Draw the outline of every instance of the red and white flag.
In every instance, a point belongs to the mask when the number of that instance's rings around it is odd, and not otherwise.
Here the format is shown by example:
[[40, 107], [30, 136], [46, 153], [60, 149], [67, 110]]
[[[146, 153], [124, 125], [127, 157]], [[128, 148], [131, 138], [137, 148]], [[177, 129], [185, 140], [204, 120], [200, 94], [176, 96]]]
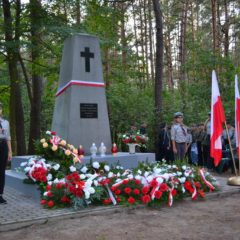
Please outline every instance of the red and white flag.
[[240, 151], [240, 146], [239, 148], [240, 142], [240, 131], [239, 133], [240, 129], [240, 98], [238, 84], [238, 78], [236, 74], [235, 77], [235, 129], [236, 145], [238, 155], [240, 154], [239, 149]]
[[221, 99], [217, 80], [216, 74], [214, 70], [213, 69], [212, 76], [212, 89], [211, 110], [211, 129], [210, 150], [210, 154], [211, 156], [214, 160], [214, 164], [216, 167], [220, 163], [222, 156], [222, 138], [221, 140], [223, 129], [222, 125], [225, 121], [225, 117]]

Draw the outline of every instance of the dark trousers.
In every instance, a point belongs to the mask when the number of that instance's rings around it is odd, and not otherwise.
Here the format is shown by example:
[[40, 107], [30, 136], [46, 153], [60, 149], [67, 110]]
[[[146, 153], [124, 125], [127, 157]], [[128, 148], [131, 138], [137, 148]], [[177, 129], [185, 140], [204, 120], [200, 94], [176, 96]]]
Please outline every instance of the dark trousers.
[[7, 163], [8, 155], [8, 150], [7, 141], [4, 141], [0, 140], [0, 195], [2, 195], [4, 190], [5, 180], [5, 171]]
[[177, 153], [178, 154], [174, 154], [174, 159], [177, 160], [183, 161], [185, 157], [185, 145], [186, 147], [185, 143], [176, 143]]

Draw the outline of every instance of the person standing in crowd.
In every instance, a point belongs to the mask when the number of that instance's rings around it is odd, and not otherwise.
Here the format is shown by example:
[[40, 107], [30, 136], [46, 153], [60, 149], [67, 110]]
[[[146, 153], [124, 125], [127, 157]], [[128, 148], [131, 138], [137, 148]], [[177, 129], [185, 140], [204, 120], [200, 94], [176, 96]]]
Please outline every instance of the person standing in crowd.
[[205, 120], [204, 128], [207, 134], [204, 141], [204, 159], [206, 162], [206, 163], [208, 170], [213, 170], [214, 167], [213, 162], [213, 158], [211, 158], [210, 153], [210, 143], [211, 127], [211, 114], [209, 111], [208, 116], [208, 117], [206, 121]]
[[144, 135], [147, 134], [147, 124], [146, 123], [142, 123], [140, 127], [140, 134]]
[[170, 134], [168, 130], [167, 124], [165, 123], [161, 123], [163, 124], [160, 124], [159, 139], [159, 158], [161, 162], [163, 158], [164, 159], [166, 160], [168, 164], [171, 162], [171, 141]]
[[203, 151], [203, 143], [206, 133], [204, 130], [204, 124], [199, 124], [197, 130], [196, 139], [197, 143], [198, 157], [198, 165], [200, 166], [204, 166]]
[[[227, 126], [229, 137], [232, 144], [232, 141], [234, 141], [235, 129], [230, 123], [229, 119], [227, 125]], [[223, 141], [225, 148], [228, 144], [229, 146], [229, 143], [226, 129], [224, 129], [223, 132], [223, 134], [222, 134], [224, 142]]]
[[198, 165], [198, 152], [197, 141], [198, 129], [196, 125], [193, 125], [192, 128], [192, 141], [190, 153], [191, 159], [191, 164]]
[[190, 128], [188, 128], [187, 131], [187, 137], [186, 144], [187, 142], [186, 156], [188, 159], [188, 163], [190, 164], [192, 163], [191, 158], [191, 153], [192, 137], [192, 133]]
[[5, 182], [5, 170], [7, 163], [8, 159], [10, 161], [12, 157], [11, 140], [10, 133], [9, 122], [5, 119], [3, 117], [3, 106], [0, 102], [0, 204], [6, 204], [7, 202], [3, 197], [4, 188]]
[[183, 123], [183, 114], [180, 112], [176, 112], [174, 115], [174, 124], [172, 125], [171, 132], [172, 148], [173, 146], [174, 158], [175, 160], [178, 159], [183, 162], [187, 148], [187, 129], [185, 125]]

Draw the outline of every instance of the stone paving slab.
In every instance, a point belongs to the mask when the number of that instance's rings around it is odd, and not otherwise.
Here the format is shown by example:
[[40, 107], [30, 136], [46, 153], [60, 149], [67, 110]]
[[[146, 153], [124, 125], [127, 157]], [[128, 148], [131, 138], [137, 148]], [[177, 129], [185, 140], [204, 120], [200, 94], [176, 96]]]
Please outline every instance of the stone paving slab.
[[[70, 218], [75, 216], [82, 217], [87, 215], [100, 214], [110, 212], [119, 211], [123, 208], [120, 206], [108, 206], [90, 207], [78, 210], [77, 211], [72, 208], [68, 208], [52, 210], [46, 209], [41, 206], [39, 202], [34, 199], [27, 197], [21, 193], [10, 187], [6, 187], [4, 196], [8, 202], [8, 204], [0, 205], [0, 232], [9, 229], [13, 229], [22, 226], [32, 225], [32, 224], [40, 221], [42, 222], [47, 221], [54, 218]], [[207, 194], [206, 199], [228, 196], [232, 194], [240, 193], [240, 187], [230, 186], [227, 185], [227, 177], [216, 177], [220, 184], [220, 191], [212, 193]]]

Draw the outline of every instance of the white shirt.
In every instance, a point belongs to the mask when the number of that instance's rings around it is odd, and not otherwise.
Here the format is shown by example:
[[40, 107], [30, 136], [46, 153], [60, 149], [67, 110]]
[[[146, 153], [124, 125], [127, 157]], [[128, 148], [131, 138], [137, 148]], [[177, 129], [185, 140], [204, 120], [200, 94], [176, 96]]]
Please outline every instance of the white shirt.
[[0, 126], [2, 126], [2, 129], [3, 131], [0, 130], [0, 139], [5, 139], [9, 141], [11, 140], [10, 134], [10, 130], [9, 123], [8, 121], [0, 117], [0, 124], [1, 124]]

